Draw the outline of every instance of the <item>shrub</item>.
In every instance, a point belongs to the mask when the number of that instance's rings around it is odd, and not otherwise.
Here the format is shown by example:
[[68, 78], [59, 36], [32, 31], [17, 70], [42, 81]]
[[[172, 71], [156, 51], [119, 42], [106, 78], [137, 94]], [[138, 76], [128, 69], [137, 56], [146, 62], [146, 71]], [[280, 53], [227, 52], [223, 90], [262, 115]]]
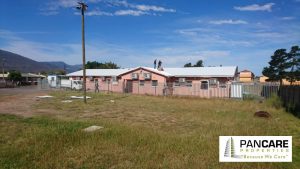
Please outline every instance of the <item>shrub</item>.
[[277, 108], [275, 109], [280, 109], [282, 106], [282, 102], [280, 98], [280, 96], [279, 98], [276, 94], [272, 94], [272, 96], [268, 99], [267, 100], [267, 104], [271, 106]]

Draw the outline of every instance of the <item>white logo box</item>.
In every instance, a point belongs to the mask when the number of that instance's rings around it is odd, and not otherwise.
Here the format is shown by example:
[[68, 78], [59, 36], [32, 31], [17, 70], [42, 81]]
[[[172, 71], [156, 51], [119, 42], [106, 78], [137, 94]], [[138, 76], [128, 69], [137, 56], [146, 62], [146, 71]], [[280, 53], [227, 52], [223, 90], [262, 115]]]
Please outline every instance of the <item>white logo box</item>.
[[292, 162], [292, 136], [219, 136], [219, 161], [222, 162]]

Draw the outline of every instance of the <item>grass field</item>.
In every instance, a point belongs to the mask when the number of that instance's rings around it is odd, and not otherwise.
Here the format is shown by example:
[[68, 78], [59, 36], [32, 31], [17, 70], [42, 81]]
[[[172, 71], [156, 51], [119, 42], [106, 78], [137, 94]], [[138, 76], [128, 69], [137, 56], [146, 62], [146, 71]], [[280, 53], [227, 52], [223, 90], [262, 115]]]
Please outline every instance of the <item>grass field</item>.
[[[272, 108], [270, 104], [251, 101], [187, 98], [172, 98], [115, 94], [87, 94], [93, 98], [85, 105], [79, 100], [68, 103], [60, 102], [72, 95], [80, 95], [75, 92], [50, 92], [55, 98], [36, 101], [31, 107], [32, 111], [32, 117], [28, 118], [4, 114], [0, 115], [0, 164], [1, 168], [140, 168], [252, 168], [300, 168], [300, 120], [281, 109]], [[218, 158], [219, 150], [218, 138], [223, 135], [293, 135], [293, 163], [220, 163]], [[271, 113], [272, 118], [268, 119], [254, 118], [253, 113], [258, 110], [264, 110]], [[82, 132], [82, 129], [91, 125], [101, 125], [104, 129], [91, 133]]]

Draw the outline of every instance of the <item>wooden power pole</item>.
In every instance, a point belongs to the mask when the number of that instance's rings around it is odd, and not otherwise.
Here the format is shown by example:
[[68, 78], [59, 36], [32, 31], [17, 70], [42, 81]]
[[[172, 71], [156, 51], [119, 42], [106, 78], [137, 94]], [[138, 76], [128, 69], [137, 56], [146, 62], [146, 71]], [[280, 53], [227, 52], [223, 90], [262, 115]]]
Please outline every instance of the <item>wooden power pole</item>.
[[84, 13], [87, 9], [88, 6], [84, 3], [82, 2], [78, 2], [79, 6], [78, 4], [77, 9], [81, 10], [82, 22], [82, 62], [83, 78], [83, 85], [84, 99], [84, 103], [87, 103], [86, 96], [86, 75], [85, 62], [86, 64], [85, 57], [85, 30], [84, 17]]

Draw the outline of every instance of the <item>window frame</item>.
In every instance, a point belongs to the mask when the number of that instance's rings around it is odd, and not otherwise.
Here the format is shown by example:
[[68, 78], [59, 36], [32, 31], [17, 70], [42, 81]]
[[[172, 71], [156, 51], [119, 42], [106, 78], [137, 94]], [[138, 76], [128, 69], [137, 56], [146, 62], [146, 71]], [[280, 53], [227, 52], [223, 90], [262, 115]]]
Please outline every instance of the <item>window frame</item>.
[[[200, 90], [208, 90], [209, 88], [209, 81], [207, 80], [201, 80], [200, 83]], [[206, 88], [203, 88], [203, 84], [205, 81], [206, 85]]]
[[184, 83], [186, 83], [185, 86], [188, 87], [192, 87], [193, 85], [193, 81], [192, 80], [188, 80]]
[[[212, 78], [208, 80], [209, 86], [211, 88], [218, 88], [218, 86], [219, 82], [217, 78]], [[212, 84], [212, 82], [213, 82], [213, 83]]]
[[[151, 80], [151, 86], [153, 87], [157, 87], [158, 85], [158, 80]], [[156, 85], [153, 85], [154, 82], [156, 82]]]
[[[139, 80], [139, 86], [143, 86], [141, 87], [145, 86], [145, 80]], [[142, 82], [144, 83], [141, 83]]]

